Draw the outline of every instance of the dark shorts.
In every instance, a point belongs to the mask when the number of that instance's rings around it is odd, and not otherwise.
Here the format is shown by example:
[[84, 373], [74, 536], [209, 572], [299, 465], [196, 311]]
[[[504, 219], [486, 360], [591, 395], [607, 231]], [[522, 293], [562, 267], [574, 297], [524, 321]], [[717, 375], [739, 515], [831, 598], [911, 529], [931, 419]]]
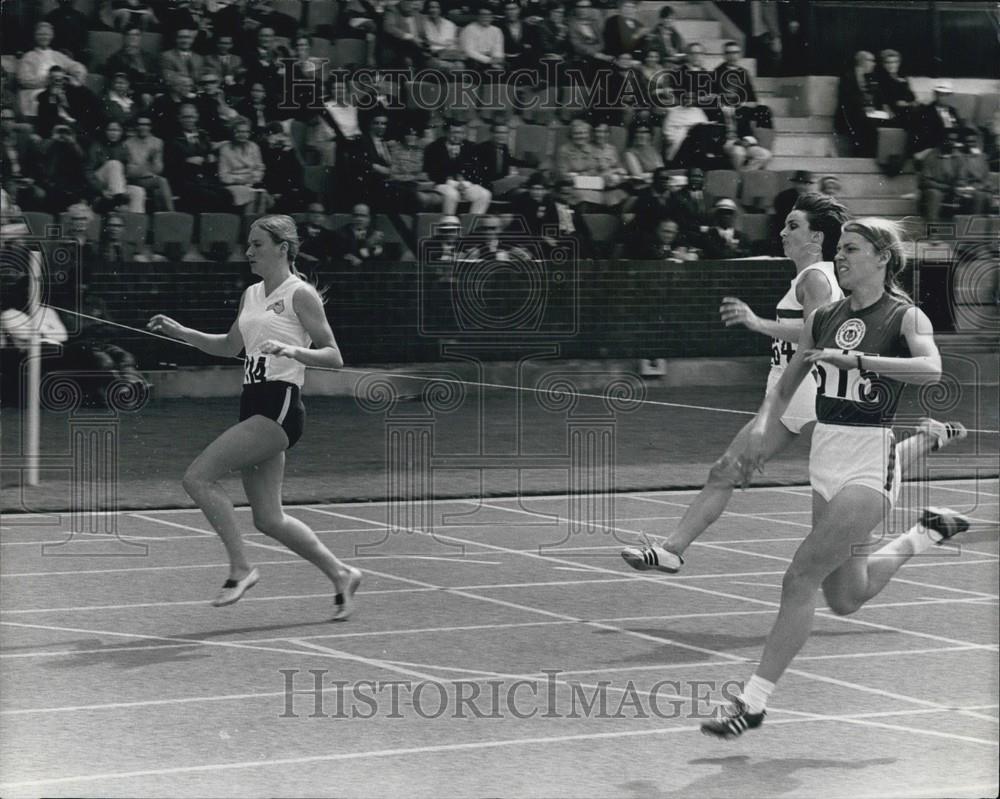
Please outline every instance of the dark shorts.
[[261, 415], [278, 423], [287, 435], [290, 449], [299, 440], [304, 430], [305, 410], [302, 400], [299, 387], [287, 382], [278, 381], [274, 382], [244, 385], [240, 401], [240, 421], [244, 421], [252, 416]]

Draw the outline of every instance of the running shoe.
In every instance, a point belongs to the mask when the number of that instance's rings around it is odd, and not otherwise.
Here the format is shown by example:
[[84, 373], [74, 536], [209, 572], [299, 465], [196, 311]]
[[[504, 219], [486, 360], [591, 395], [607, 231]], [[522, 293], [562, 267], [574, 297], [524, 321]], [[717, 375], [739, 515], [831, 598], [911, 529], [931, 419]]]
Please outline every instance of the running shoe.
[[728, 708], [724, 709], [718, 718], [700, 725], [703, 734], [723, 739], [732, 739], [740, 736], [748, 730], [760, 727], [766, 714], [766, 709], [756, 714], [750, 713], [745, 703], [737, 697]]
[[258, 581], [260, 577], [258, 570], [253, 567], [250, 572], [240, 580], [227, 579], [219, 593], [211, 602], [212, 606], [219, 607], [233, 604], [240, 600], [246, 591], [253, 587]]
[[361, 582], [362, 576], [362, 572], [354, 567], [348, 567], [349, 573], [347, 583], [347, 591], [344, 593], [337, 593], [335, 596], [335, 610], [332, 620], [337, 621], [343, 621], [349, 618], [356, 606], [354, 596]]
[[917, 425], [916, 432], [926, 434], [932, 442], [932, 451], [937, 451], [956, 441], [959, 441], [967, 437], [967, 429], [959, 422], [951, 422], [943, 423], [925, 416]]
[[653, 570], [674, 574], [679, 571], [684, 562], [681, 556], [664, 548], [661, 542], [652, 542], [644, 532], [641, 534], [645, 547], [627, 547], [621, 551], [621, 557], [633, 568], [640, 571]]
[[947, 508], [928, 507], [923, 510], [920, 517], [920, 524], [927, 528], [936, 532], [943, 538], [936, 543], [940, 544], [969, 529], [969, 520], [958, 512]]

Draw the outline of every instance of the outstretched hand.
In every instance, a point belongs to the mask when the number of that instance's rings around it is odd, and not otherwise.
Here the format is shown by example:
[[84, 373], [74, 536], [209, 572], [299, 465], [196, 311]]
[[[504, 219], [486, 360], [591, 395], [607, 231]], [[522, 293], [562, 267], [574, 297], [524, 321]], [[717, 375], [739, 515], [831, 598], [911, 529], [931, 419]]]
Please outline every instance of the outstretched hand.
[[751, 330], [755, 330], [760, 319], [744, 301], [734, 297], [724, 297], [719, 310], [722, 320], [727, 328], [737, 325], [742, 325]]
[[146, 326], [150, 331], [163, 334], [173, 338], [180, 339], [184, 327], [170, 317], [161, 314], [157, 314], [152, 317]]

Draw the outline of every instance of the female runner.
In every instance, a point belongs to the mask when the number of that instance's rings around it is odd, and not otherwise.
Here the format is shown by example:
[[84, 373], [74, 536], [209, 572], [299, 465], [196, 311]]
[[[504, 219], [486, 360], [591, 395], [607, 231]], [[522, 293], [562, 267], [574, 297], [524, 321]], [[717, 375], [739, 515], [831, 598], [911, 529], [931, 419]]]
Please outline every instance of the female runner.
[[340, 368], [344, 362], [326, 318], [319, 293], [293, 267], [299, 244], [295, 223], [289, 216], [263, 216], [251, 225], [246, 253], [252, 272], [263, 279], [243, 292], [237, 319], [227, 334], [208, 334], [183, 326], [169, 317], [157, 314], [148, 322], [149, 329], [177, 338], [215, 356], [237, 356], [242, 349], [246, 354], [239, 422], [222, 433], [195, 460], [184, 475], [183, 485], [223, 541], [230, 561], [229, 576], [212, 604], [219, 607], [237, 602], [259, 579], [259, 571], [249, 562], [236, 520], [233, 503], [218, 481], [239, 469], [256, 528], [318, 567], [332, 582], [336, 590], [334, 619], [345, 620], [354, 610], [354, 595], [361, 581], [361, 572], [336, 558], [305, 523], [285, 513], [280, 502], [286, 451], [302, 436], [305, 412], [300, 396], [306, 367]]

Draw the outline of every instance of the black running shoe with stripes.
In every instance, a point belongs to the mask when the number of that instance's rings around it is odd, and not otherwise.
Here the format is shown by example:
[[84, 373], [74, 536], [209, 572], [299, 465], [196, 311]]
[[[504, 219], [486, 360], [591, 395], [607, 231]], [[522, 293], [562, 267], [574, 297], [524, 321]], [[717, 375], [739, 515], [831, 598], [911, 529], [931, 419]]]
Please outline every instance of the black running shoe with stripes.
[[748, 730], [760, 727], [766, 714], [766, 709], [756, 714], [750, 713], [745, 703], [737, 697], [732, 704], [722, 711], [720, 717], [701, 725], [701, 730], [703, 734], [722, 739], [732, 739], [740, 736]]
[[937, 533], [943, 538], [936, 543], [940, 544], [969, 529], [969, 520], [956, 511], [946, 508], [926, 507], [922, 512], [920, 518], [920, 524], [924, 527]]

